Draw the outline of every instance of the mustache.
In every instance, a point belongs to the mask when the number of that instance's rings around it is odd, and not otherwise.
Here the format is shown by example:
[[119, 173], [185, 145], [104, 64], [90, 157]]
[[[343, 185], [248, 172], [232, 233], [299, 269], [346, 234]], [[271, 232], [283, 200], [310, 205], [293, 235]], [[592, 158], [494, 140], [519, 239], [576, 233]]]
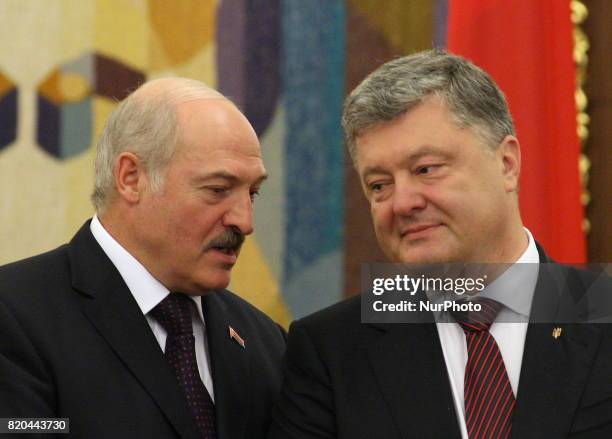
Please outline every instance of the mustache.
[[207, 245], [206, 250], [213, 248], [228, 248], [236, 251], [240, 249], [245, 240], [245, 235], [233, 229], [226, 229], [223, 233], [216, 237]]

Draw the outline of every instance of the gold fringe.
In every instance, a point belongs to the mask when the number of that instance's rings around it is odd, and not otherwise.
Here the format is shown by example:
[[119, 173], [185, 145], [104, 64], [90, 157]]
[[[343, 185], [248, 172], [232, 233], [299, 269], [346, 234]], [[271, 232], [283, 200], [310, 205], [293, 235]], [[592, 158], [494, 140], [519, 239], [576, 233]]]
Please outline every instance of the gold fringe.
[[[581, 193], [581, 203], [586, 207], [591, 200], [591, 196], [588, 190], [589, 172], [591, 166], [591, 162], [584, 152], [584, 148], [589, 134], [589, 126], [590, 118], [586, 111], [588, 103], [588, 99], [584, 89], [587, 73], [589, 41], [581, 26], [588, 16], [588, 9], [581, 0], [571, 0], [571, 19], [574, 26], [573, 36], [574, 40], [574, 47], [573, 56], [576, 67], [576, 83], [575, 98], [577, 109], [577, 132], [581, 145], [582, 151], [579, 158], [579, 168], [582, 192]], [[583, 230], [587, 235], [591, 229], [590, 222], [585, 216], [583, 223]]]

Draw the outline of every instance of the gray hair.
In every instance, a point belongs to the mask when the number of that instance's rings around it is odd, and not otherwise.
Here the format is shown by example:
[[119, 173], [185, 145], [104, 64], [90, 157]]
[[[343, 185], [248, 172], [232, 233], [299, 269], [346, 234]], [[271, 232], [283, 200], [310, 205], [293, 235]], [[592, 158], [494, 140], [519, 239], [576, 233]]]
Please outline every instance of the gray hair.
[[433, 96], [440, 98], [450, 111], [455, 123], [459, 126], [473, 128], [491, 149], [495, 149], [504, 137], [515, 133], [513, 122], [503, 93], [487, 73], [464, 58], [434, 49], [399, 58], [382, 65], [359, 84], [345, 100], [342, 122], [349, 152], [354, 163], [356, 163], [355, 143], [357, 138], [368, 129], [380, 124], [391, 121]]
[[227, 99], [223, 95], [202, 83], [193, 79], [181, 78], [161, 78], [144, 84], [123, 100], [111, 114], [106, 123], [97, 145], [97, 152], [94, 164], [94, 188], [91, 199], [96, 211], [101, 213], [107, 205], [111, 195], [115, 195], [114, 168], [116, 159], [122, 152], [131, 152], [137, 155], [146, 170], [151, 183], [151, 189], [156, 192], [164, 186], [164, 171], [171, 159], [176, 146], [180, 140], [175, 109], [178, 104], [197, 99]]

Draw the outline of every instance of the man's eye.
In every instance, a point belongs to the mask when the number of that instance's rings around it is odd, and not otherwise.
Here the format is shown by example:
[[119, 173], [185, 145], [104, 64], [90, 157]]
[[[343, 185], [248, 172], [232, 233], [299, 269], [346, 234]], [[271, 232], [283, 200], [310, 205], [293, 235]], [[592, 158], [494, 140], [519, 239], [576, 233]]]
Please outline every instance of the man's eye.
[[434, 165], [428, 165], [426, 166], [422, 166], [418, 168], [417, 169], [417, 173], [420, 174], [429, 174], [437, 167]]
[[228, 188], [222, 187], [209, 187], [208, 190], [209, 190], [215, 194], [221, 195], [225, 194], [228, 190]]
[[255, 200], [259, 195], [259, 190], [252, 190], [250, 193], [250, 197], [252, 202], [256, 201]]
[[373, 192], [379, 192], [383, 189], [384, 185], [381, 183], [374, 183], [370, 185], [370, 190]]

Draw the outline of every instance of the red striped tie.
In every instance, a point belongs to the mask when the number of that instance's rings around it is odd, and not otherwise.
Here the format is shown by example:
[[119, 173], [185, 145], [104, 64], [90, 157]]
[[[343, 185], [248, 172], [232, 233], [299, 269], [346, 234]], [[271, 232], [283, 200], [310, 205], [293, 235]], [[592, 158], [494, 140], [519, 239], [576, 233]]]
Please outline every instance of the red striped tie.
[[465, 417], [468, 434], [470, 439], [505, 439], [510, 437], [512, 426], [511, 422], [512, 414], [516, 402], [498, 345], [489, 330], [495, 318], [503, 305], [493, 300], [479, 298], [473, 302], [481, 305], [481, 312], [454, 312], [453, 316], [462, 328], [466, 336], [468, 355], [464, 381], [465, 411]]

